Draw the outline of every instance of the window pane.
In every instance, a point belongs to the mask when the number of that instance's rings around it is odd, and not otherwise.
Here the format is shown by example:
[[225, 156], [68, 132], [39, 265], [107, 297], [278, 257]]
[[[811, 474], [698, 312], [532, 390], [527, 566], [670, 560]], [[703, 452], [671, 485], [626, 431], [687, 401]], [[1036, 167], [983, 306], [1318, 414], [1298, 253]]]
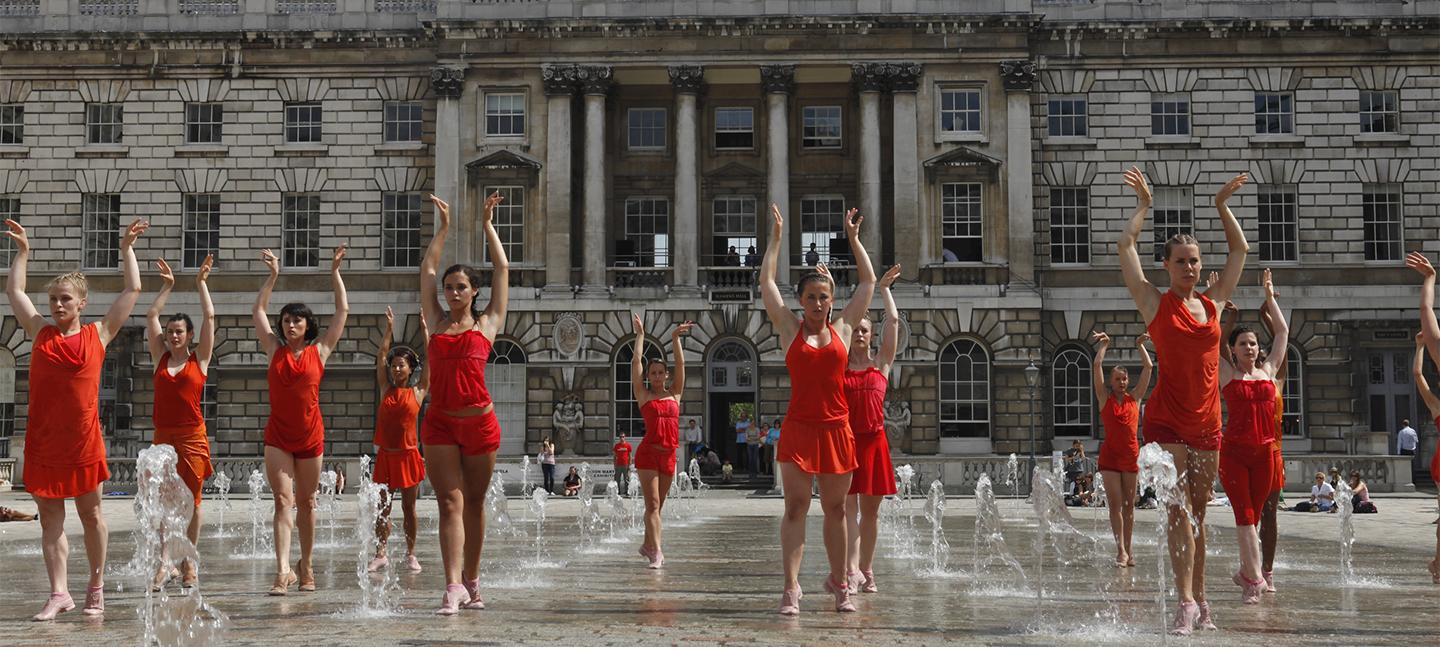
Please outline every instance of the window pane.
[[421, 140], [423, 120], [423, 105], [419, 102], [385, 102], [384, 107], [384, 142], [417, 142]]
[[285, 139], [287, 143], [321, 143], [323, 115], [321, 103], [317, 102], [289, 103], [285, 107]]
[[1362, 195], [1362, 209], [1364, 256], [1365, 261], [1392, 261], [1401, 259], [1402, 237], [1402, 210], [1403, 206], [1399, 188], [1393, 185], [1374, 184], [1365, 186]]
[[941, 437], [987, 437], [990, 431], [988, 402], [989, 396], [989, 357], [985, 350], [971, 340], [955, 340], [944, 347], [940, 354], [940, 381], [939, 424]]
[[218, 255], [220, 234], [219, 224], [221, 203], [219, 194], [188, 194], [183, 197], [182, 236], [182, 262], [184, 268], [199, 268], [207, 255]]
[[1156, 262], [1164, 261], [1164, 246], [1171, 237], [1182, 234], [1193, 235], [1193, 195], [1191, 187], [1157, 186], [1154, 192], [1155, 198], [1153, 211], [1155, 245], [1154, 258]]
[[1261, 187], [1257, 192], [1257, 217], [1259, 229], [1259, 253], [1262, 261], [1298, 261], [1298, 226], [1296, 210], [1297, 196], [1295, 189], [1291, 187]]
[[87, 268], [96, 269], [114, 269], [118, 266], [119, 258], [118, 252], [120, 219], [120, 194], [86, 194], [83, 199], [82, 208], [83, 265]]
[[804, 108], [802, 114], [802, 146], [806, 148], [839, 148], [842, 144], [841, 108], [837, 106], [810, 106]]
[[759, 254], [757, 247], [757, 201], [751, 196], [719, 196], [712, 201], [712, 244], [706, 264], [721, 266], [758, 266]]
[[1088, 263], [1090, 259], [1090, 250], [1089, 193], [1087, 188], [1069, 188], [1057, 187], [1050, 190], [1050, 232], [1051, 262], [1057, 264], [1081, 264]]
[[976, 89], [943, 89], [940, 93], [940, 109], [941, 129], [946, 132], [969, 133], [979, 132], [981, 111], [980, 104], [980, 91]]
[[715, 149], [750, 149], [754, 147], [753, 108], [718, 108], [715, 113], [716, 117], [715, 134]]
[[662, 108], [633, 108], [628, 111], [628, 147], [633, 150], [663, 150], [666, 145], [666, 110]]
[[25, 109], [22, 104], [6, 104], [0, 106], [0, 145], [19, 145], [24, 143], [24, 117]]
[[945, 262], [983, 262], [983, 233], [981, 184], [975, 183], [947, 183], [942, 186], [941, 223], [942, 257]]
[[[525, 197], [524, 186], [489, 186], [484, 188], [484, 196], [498, 192], [504, 200], [495, 208], [493, 222], [499, 236], [508, 260], [513, 263], [524, 262], [524, 231]], [[486, 262], [491, 262], [489, 249], [487, 244], [482, 255]]]
[[1075, 349], [1067, 349], [1057, 354], [1052, 370], [1052, 388], [1053, 418], [1057, 436], [1091, 436], [1093, 428], [1093, 390], [1091, 382], [1091, 359], [1089, 354]]
[[521, 93], [487, 93], [485, 97], [486, 109], [486, 134], [493, 136], [520, 136], [525, 134], [525, 95]]
[[388, 268], [411, 268], [419, 266], [421, 255], [421, 216], [422, 194], [417, 192], [403, 192], [382, 194], [382, 235], [381, 244], [382, 266]]
[[801, 247], [803, 264], [812, 267], [820, 263], [844, 265], [854, 262], [849, 253], [848, 240], [845, 236], [843, 223], [845, 211], [844, 199], [839, 197], [806, 197], [801, 200]]
[[283, 197], [282, 262], [285, 267], [319, 267], [319, 238], [320, 196], [313, 194], [288, 194]]
[[655, 197], [628, 198], [625, 203], [625, 246], [630, 249], [617, 249], [616, 259], [617, 263], [627, 263], [635, 267], [669, 267], [669, 203], [667, 199]]

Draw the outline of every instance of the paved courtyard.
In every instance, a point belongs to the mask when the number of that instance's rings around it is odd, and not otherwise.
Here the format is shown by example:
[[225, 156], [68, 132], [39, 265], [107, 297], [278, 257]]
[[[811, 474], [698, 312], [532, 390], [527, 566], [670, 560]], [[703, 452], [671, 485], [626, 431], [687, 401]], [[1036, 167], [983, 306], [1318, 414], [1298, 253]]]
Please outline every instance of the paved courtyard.
[[[319, 592], [275, 598], [264, 595], [272, 576], [271, 560], [250, 556], [249, 501], [233, 501], [225, 516], [225, 535], [217, 537], [220, 501], [206, 500], [207, 526], [202, 537], [202, 595], [229, 619], [220, 644], [442, 645], [838, 644], [859, 645], [1002, 644], [1162, 644], [1154, 511], [1138, 512], [1135, 569], [1109, 567], [1110, 544], [1102, 510], [1076, 510], [1077, 535], [1062, 539], [1066, 560], [1037, 554], [1035, 516], [1026, 504], [1001, 498], [1006, 542], [1025, 572], [1024, 576], [989, 559], [976, 571], [973, 498], [950, 498], [942, 527], [950, 548], [945, 573], [931, 571], [931, 527], [914, 501], [914, 538], [898, 542], [884, 529], [875, 572], [882, 592], [858, 597], [859, 614], [836, 615], [821, 588], [823, 565], [818, 509], [812, 509], [803, 585], [807, 593], [798, 620], [775, 615], [780, 583], [777, 532], [780, 499], [708, 491], [683, 521], [668, 521], [665, 569], [648, 571], [635, 553], [639, 540], [623, 527], [613, 541], [605, 529], [591, 548], [579, 546], [576, 500], [551, 501], [537, 564], [534, 527], [519, 501], [510, 502], [514, 531], [493, 527], [487, 539], [482, 585], [489, 609], [444, 619], [432, 615], [442, 587], [433, 501], [421, 501], [419, 554], [425, 572], [399, 575], [399, 608], [391, 614], [358, 613], [354, 494], [341, 497], [334, 528], [322, 513], [315, 560]], [[1355, 575], [1342, 584], [1337, 516], [1282, 513], [1277, 595], [1268, 595], [1260, 606], [1243, 607], [1229, 577], [1237, 565], [1229, 510], [1211, 508], [1213, 543], [1207, 573], [1219, 632], [1170, 642], [1212, 645], [1433, 645], [1440, 641], [1440, 586], [1431, 585], [1423, 567], [1434, 544], [1434, 498], [1377, 498], [1382, 514], [1356, 517]], [[28, 622], [43, 600], [46, 582], [39, 551], [39, 523], [0, 523], [0, 554], [7, 582], [0, 589], [0, 634], [8, 645], [139, 644], [144, 630], [137, 608], [144, 600], [140, 577], [120, 573], [134, 552], [132, 500], [114, 497], [104, 503], [111, 530], [111, 562], [104, 621], [68, 612], [52, 623]], [[72, 513], [72, 591], [83, 591], [84, 552]], [[0, 505], [34, 510], [24, 495], [5, 493]], [[609, 507], [597, 496], [599, 511], [608, 517]]]

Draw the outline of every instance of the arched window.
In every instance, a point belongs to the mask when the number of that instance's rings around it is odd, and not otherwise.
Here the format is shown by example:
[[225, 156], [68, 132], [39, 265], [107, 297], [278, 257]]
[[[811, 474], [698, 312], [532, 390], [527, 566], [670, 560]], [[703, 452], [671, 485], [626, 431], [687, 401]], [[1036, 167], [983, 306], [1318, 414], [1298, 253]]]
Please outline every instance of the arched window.
[[1092, 435], [1094, 427], [1093, 402], [1094, 397], [1091, 376], [1091, 358], [1089, 353], [1070, 347], [1057, 352], [1052, 369], [1052, 411], [1056, 437], [1087, 437]]
[[1287, 369], [1283, 398], [1284, 412], [1282, 420], [1283, 437], [1300, 437], [1304, 435], [1304, 360], [1300, 349], [1292, 344], [1287, 347], [1286, 363]]
[[[645, 431], [642, 417], [633, 396], [630, 375], [631, 361], [634, 356], [633, 339], [619, 346], [615, 354], [614, 369], [613, 396], [614, 408], [612, 418], [614, 427], [613, 432], [615, 436], [623, 434], [631, 438], [642, 438]], [[644, 349], [644, 355], [647, 363], [651, 360], [663, 360], [660, 348], [656, 343], [646, 343]]]
[[986, 349], [974, 341], [967, 339], [958, 339], [947, 344], [940, 353], [939, 368], [939, 429], [941, 438], [985, 438], [990, 434], [990, 358]]
[[485, 371], [486, 383], [494, 403], [494, 410], [502, 430], [500, 455], [519, 455], [525, 453], [527, 410], [527, 376], [526, 357], [522, 348], [511, 340], [499, 339], [494, 342]]
[[14, 355], [7, 349], [0, 349], [0, 458], [10, 458], [10, 438], [14, 435], [15, 425], [15, 373], [16, 363]]

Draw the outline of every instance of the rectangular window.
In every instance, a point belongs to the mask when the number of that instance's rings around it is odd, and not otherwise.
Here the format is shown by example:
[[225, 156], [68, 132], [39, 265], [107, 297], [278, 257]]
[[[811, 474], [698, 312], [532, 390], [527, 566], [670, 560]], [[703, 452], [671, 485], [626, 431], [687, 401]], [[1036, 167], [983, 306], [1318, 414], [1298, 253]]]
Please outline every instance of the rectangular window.
[[664, 150], [666, 146], [667, 122], [667, 113], [665, 108], [631, 108], [627, 112], [628, 149], [633, 150]]
[[113, 103], [91, 103], [86, 105], [86, 121], [87, 143], [93, 145], [118, 144], [122, 143], [123, 127], [123, 104]]
[[1192, 187], [1156, 186], [1154, 192], [1154, 205], [1153, 212], [1155, 244], [1154, 258], [1157, 263], [1163, 261], [1165, 243], [1173, 236], [1181, 234], [1193, 235], [1193, 191]]
[[1254, 97], [1255, 129], [1255, 134], [1294, 134], [1294, 97], [1290, 93], [1256, 92]]
[[842, 110], [840, 106], [807, 106], [802, 109], [802, 147], [815, 149], [838, 148], [842, 147]]
[[24, 104], [5, 104], [0, 106], [0, 145], [19, 145], [24, 143]]
[[751, 196], [718, 196], [712, 202], [712, 255], [707, 264], [717, 266], [758, 266], [759, 255], [756, 235], [757, 201]]
[[[20, 223], [20, 211], [21, 201], [19, 195], [0, 195], [0, 221], [7, 219], [15, 220]], [[0, 269], [8, 269], [13, 261], [16, 243], [7, 236], [0, 236]]]
[[1257, 190], [1257, 217], [1259, 228], [1259, 255], [1261, 261], [1298, 261], [1298, 251], [1297, 189], [1292, 186], [1262, 186]]
[[313, 268], [319, 266], [319, 228], [321, 201], [320, 196], [316, 194], [285, 194], [283, 198], [282, 263], [284, 267], [297, 268]]
[[716, 149], [727, 149], [734, 150], [754, 148], [754, 127], [753, 108], [717, 108], [715, 112], [715, 122], [714, 145]]
[[10, 440], [14, 434], [15, 403], [0, 403], [0, 458], [10, 458]]
[[[495, 207], [493, 222], [508, 260], [513, 263], [524, 262], [525, 189], [521, 186], [489, 186], [484, 189], [484, 196], [497, 192], [503, 197], [503, 201]], [[490, 251], [486, 244], [484, 254], [485, 262], [490, 262]]]
[[1159, 136], [1187, 136], [1191, 134], [1190, 113], [1190, 102], [1188, 94], [1170, 93], [1154, 95], [1151, 102], [1151, 119], [1152, 135]]
[[669, 204], [667, 199], [658, 197], [636, 197], [626, 199], [624, 222], [625, 237], [617, 251], [617, 265], [627, 265], [633, 267], [669, 267]]
[[388, 143], [405, 142], [421, 142], [423, 127], [423, 106], [421, 102], [415, 101], [386, 101], [383, 108], [383, 131], [384, 141]]
[[942, 186], [942, 257], [945, 262], [983, 262], [982, 217], [982, 189], [980, 183], [947, 183]]
[[220, 233], [219, 228], [221, 199], [219, 194], [188, 194], [183, 197], [182, 236], [183, 249], [182, 256], [183, 268], [199, 268], [208, 254], [218, 256]]
[[120, 236], [119, 232], [121, 203], [119, 194], [87, 194], [83, 197], [82, 206], [83, 266], [89, 269], [116, 269], [119, 261], [118, 247]]
[[813, 267], [819, 263], [846, 265], [852, 262], [849, 251], [849, 242], [844, 230], [845, 203], [843, 197], [833, 196], [804, 197], [801, 201], [801, 245], [804, 265]]
[[321, 102], [287, 103], [284, 108], [284, 127], [286, 143], [320, 143], [322, 136], [323, 113]]
[[1399, 185], [1391, 184], [1368, 184], [1363, 187], [1362, 206], [1364, 261], [1396, 261], [1402, 259], [1403, 235], [1403, 204]]
[[223, 103], [215, 102], [185, 104], [185, 128], [187, 144], [219, 144], [222, 140], [223, 114]]
[[977, 89], [940, 89], [940, 128], [944, 133], [978, 133], [981, 129], [981, 91]]
[[1366, 90], [1360, 92], [1360, 109], [1359, 113], [1361, 133], [1396, 133], [1399, 129], [1398, 91], [1374, 91]]
[[485, 93], [485, 132], [487, 136], [523, 136], [526, 132], [525, 93]]
[[216, 372], [216, 362], [212, 361], [209, 365], [206, 376], [207, 380], [202, 389], [201, 402], [202, 415], [205, 421], [208, 434], [214, 434], [218, 428], [218, 376]]
[[1052, 98], [1048, 100], [1048, 113], [1047, 117], [1048, 135], [1052, 137], [1082, 137], [1088, 135], [1088, 126], [1087, 119], [1088, 107], [1086, 98], [1082, 96]]
[[1050, 244], [1052, 264], [1087, 264], [1090, 260], [1090, 248], [1089, 193], [1087, 188], [1054, 187], [1050, 189]]
[[419, 268], [421, 256], [421, 216], [422, 194], [418, 192], [387, 192], [382, 195], [382, 251], [382, 266], [386, 268]]

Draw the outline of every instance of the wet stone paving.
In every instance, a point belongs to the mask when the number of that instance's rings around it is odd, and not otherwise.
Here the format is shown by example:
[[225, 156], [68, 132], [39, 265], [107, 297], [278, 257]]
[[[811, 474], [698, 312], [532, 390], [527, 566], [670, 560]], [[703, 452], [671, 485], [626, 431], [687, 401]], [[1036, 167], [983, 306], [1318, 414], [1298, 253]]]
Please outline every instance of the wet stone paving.
[[[825, 570], [818, 500], [810, 512], [801, 617], [789, 619], [775, 615], [780, 589], [777, 497], [725, 490], [682, 502], [666, 521], [664, 569], [645, 569], [628, 514], [597, 493], [587, 540], [578, 523], [583, 506], [574, 499], [550, 499], [537, 543], [534, 506], [511, 497], [508, 525], [492, 521], [485, 544], [481, 586], [488, 608], [447, 618], [432, 615], [443, 589], [433, 499], [420, 501], [418, 555], [425, 571], [417, 575], [398, 568], [393, 608], [362, 608], [357, 573], [357, 495], [348, 492], [319, 517], [315, 563], [318, 592], [269, 597], [274, 561], [251, 545], [250, 501], [232, 500], [220, 528], [221, 502], [205, 501], [200, 594], [225, 619], [220, 634], [188, 644], [475, 645], [807, 644], [876, 645], [987, 644], [1440, 645], [1440, 586], [1431, 584], [1424, 568], [1434, 546], [1435, 498], [1419, 495], [1376, 499], [1383, 513], [1355, 517], [1354, 573], [1341, 568], [1338, 515], [1281, 513], [1281, 541], [1276, 573], [1278, 591], [1255, 606], [1243, 606], [1229, 576], [1238, 566], [1231, 513], [1224, 507], [1209, 508], [1208, 590], [1219, 631], [1169, 639], [1161, 630], [1175, 597], [1159, 595], [1155, 510], [1136, 512], [1136, 568], [1116, 569], [1104, 509], [1075, 509], [1070, 528], [1042, 536], [1030, 503], [1000, 495], [998, 522], [982, 514], [982, 527], [1000, 530], [976, 539], [977, 499], [953, 496], [942, 504], [939, 534], [931, 522], [937, 507], [916, 496], [907, 506], [886, 505], [875, 569], [880, 593], [858, 595], [859, 613], [836, 614], [821, 587]], [[38, 522], [0, 524], [0, 558], [7, 582], [0, 590], [0, 645], [133, 645], [145, 642], [143, 575], [125, 570], [136, 549], [133, 500], [119, 496], [103, 502], [111, 534], [104, 620], [70, 612], [49, 623], [30, 623], [48, 589], [40, 554]], [[78, 522], [70, 507], [71, 591], [81, 602], [85, 562]], [[157, 616], [194, 614], [193, 602], [171, 589], [169, 599], [157, 601]], [[0, 505], [33, 511], [32, 503], [20, 493], [4, 493]], [[402, 562], [403, 542], [396, 510], [392, 565]], [[269, 535], [269, 498], [262, 502], [260, 535]], [[155, 627], [162, 644], [184, 643], [165, 627]]]

